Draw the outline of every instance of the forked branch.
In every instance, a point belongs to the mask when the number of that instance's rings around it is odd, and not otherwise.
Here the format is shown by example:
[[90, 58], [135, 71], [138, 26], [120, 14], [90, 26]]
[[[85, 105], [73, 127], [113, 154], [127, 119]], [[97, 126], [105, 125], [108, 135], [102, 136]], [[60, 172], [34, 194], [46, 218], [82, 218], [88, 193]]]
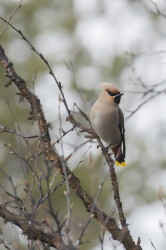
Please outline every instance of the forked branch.
[[[70, 187], [74, 192], [82, 201], [88, 212], [92, 213], [93, 217], [97, 220], [104, 226], [106, 230], [112, 234], [112, 238], [122, 243], [126, 249], [136, 250], [136, 249], [140, 250], [141, 248], [139, 243], [137, 244], [133, 241], [132, 237], [126, 224], [126, 220], [122, 209], [122, 205], [120, 199], [118, 185], [112, 159], [110, 157], [107, 152], [103, 152], [110, 167], [110, 173], [114, 190], [114, 198], [116, 202], [119, 213], [121, 223], [123, 228], [122, 229], [117, 225], [116, 221], [108, 216], [98, 208], [92, 199], [88, 194], [82, 187], [79, 180], [70, 170], [66, 164], [65, 165], [68, 180]], [[65, 179], [61, 158], [52, 146], [47, 123], [43, 113], [40, 101], [26, 86], [26, 82], [18, 75], [14, 69], [12, 63], [8, 59], [3, 49], [0, 45], [0, 62], [4, 68], [6, 72], [6, 76], [10, 82], [15, 84], [19, 90], [21, 97], [25, 98], [29, 102], [31, 109], [31, 118], [37, 121], [40, 133], [40, 141], [42, 148], [43, 153], [48, 160], [52, 162], [59, 171], [64, 179]], [[69, 115], [68, 120], [76, 126], [89, 133], [96, 137], [102, 149], [103, 146], [99, 138], [94, 133], [92, 129], [85, 128], [80, 123], [76, 121], [69, 111]], [[3, 206], [0, 212], [0, 216], [4, 217]], [[42, 241], [44, 239], [40, 237], [38, 239]], [[63, 98], [65, 101], [63, 92], [62, 91]], [[27, 234], [27, 231], [22, 231], [26, 234]], [[61, 86], [60, 82], [58, 86]], [[38, 233], [37, 235], [34, 237], [38, 237]]]

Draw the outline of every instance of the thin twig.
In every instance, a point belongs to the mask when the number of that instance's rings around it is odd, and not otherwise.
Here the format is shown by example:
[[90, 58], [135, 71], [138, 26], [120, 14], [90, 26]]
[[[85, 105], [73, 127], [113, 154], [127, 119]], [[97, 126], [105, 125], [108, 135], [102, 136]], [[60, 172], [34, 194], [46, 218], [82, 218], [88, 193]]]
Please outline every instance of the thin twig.
[[73, 126], [72, 128], [66, 131], [63, 130], [62, 132], [64, 133], [53, 143], [53, 145], [57, 143], [59, 143], [60, 140], [69, 133], [74, 130], [76, 126]]
[[1, 231], [0, 234], [0, 244], [4, 244], [2, 245], [6, 248], [4, 249], [12, 250], [16, 250], [12, 245], [12, 244], [6, 241]]
[[86, 149], [86, 150], [83, 154], [81, 158], [77, 164], [76, 163], [76, 167], [75, 165], [72, 170], [74, 170], [82, 163], [85, 156], [88, 152], [90, 150], [91, 146], [90, 145], [88, 149]]
[[37, 202], [32, 212], [32, 214], [38, 209], [40, 205], [44, 203], [56, 190], [63, 185], [64, 181], [61, 182], [56, 184], [56, 185], [52, 190], [48, 190], [46, 194], [47, 195], [41, 195], [41, 196]]
[[104, 239], [105, 235], [105, 231], [104, 229], [101, 236], [99, 233], [99, 239], [101, 246], [101, 250], [104, 250]]
[[[69, 225], [71, 217], [70, 199], [70, 188], [67, 174], [66, 169], [64, 158], [65, 157], [61, 157], [61, 162], [63, 169], [65, 179], [66, 189], [65, 196], [66, 194], [67, 204], [67, 213], [66, 228], [70, 229], [69, 228]], [[60, 109], [61, 105], [60, 107], [61, 102], [59, 100], [58, 111], [60, 126], [60, 130], [59, 128], [60, 133], [60, 137], [62, 137], [61, 132], [62, 134], [63, 129], [62, 128], [62, 121], [60, 111]], [[64, 155], [64, 150], [62, 140], [60, 140], [61, 150], [62, 151], [62, 155]]]
[[154, 244], [150, 238], [150, 242], [152, 246], [154, 249], [155, 250], [157, 250], [155, 246], [154, 245]]
[[126, 115], [126, 120], [130, 118], [132, 117], [130, 116], [133, 116], [140, 108], [151, 100], [158, 96], [158, 93], [155, 93], [147, 99], [137, 106], [137, 108], [136, 108], [132, 111], [127, 111], [131, 113], [127, 116]]
[[21, 137], [29, 139], [39, 137], [38, 135], [25, 135], [20, 133], [15, 130], [10, 129], [1, 125], [0, 126], [0, 133], [8, 132], [9, 133], [15, 134]]
[[25, 217], [12, 212], [7, 208], [6, 204], [0, 204], [0, 216], [1, 216], [6, 220], [4, 221], [9, 222], [17, 226], [22, 229], [23, 234], [27, 235], [29, 239], [34, 240], [39, 240], [44, 243], [46, 243], [50, 248], [51, 246], [58, 249], [66, 250], [67, 248], [67, 247], [60, 237], [56, 237], [56, 233], [53, 235], [43, 231], [42, 230], [40, 227], [40, 224], [38, 227], [38, 223], [32, 222], [34, 223], [30, 223]]
[[101, 194], [102, 190], [103, 187], [105, 182], [108, 175], [108, 172], [99, 186], [98, 189], [98, 191], [94, 200], [94, 206], [92, 207], [91, 214], [89, 218], [85, 224], [81, 231], [81, 233], [76, 243], [76, 246], [80, 245], [81, 243], [82, 245], [82, 239], [87, 228], [91, 222], [93, 218], [93, 212], [98, 199], [100, 194]]
[[165, 14], [159, 10], [159, 8], [157, 4], [156, 2], [155, 4], [155, 2], [151, 0], [147, 0], [151, 3], [152, 3], [155, 8], [156, 12], [157, 13], [150, 11], [150, 12], [156, 15], [161, 16], [164, 18], [166, 18], [166, 14]]
[[9, 15], [8, 21], [7, 21], [5, 26], [1, 34], [0, 35], [0, 40], [7, 29], [11, 20], [14, 16], [18, 10], [22, 5], [22, 1], [24, 0], [21, 0], [19, 4], [10, 16]]
[[10, 150], [10, 154], [14, 154], [15, 155], [19, 158], [24, 162], [25, 162], [29, 169], [33, 172], [33, 170], [31, 166], [27, 160], [24, 156], [22, 156], [15, 151], [12, 147], [10, 143], [7, 145], [8, 144], [3, 145], [8, 148]]

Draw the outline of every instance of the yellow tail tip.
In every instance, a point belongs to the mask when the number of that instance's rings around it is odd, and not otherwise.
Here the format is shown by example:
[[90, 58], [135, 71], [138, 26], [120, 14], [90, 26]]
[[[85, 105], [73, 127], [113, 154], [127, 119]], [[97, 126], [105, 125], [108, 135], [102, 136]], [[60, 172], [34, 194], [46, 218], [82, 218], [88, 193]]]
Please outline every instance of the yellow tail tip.
[[117, 161], [115, 161], [115, 163], [117, 166], [124, 167], [126, 166], [126, 162], [124, 161], [121, 163], [120, 163]]

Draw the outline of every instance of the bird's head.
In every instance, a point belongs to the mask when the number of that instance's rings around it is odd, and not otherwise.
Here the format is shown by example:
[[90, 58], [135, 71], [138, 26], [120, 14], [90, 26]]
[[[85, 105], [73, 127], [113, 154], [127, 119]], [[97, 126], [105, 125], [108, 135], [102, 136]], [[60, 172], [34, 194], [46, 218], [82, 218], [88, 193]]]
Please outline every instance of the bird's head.
[[103, 84], [102, 82], [100, 86], [101, 88], [102, 89], [103, 89], [104, 98], [110, 102], [114, 102], [115, 104], [119, 104], [121, 99], [121, 96], [125, 93], [121, 93], [119, 89], [118, 89], [112, 84], [107, 82], [103, 82]]

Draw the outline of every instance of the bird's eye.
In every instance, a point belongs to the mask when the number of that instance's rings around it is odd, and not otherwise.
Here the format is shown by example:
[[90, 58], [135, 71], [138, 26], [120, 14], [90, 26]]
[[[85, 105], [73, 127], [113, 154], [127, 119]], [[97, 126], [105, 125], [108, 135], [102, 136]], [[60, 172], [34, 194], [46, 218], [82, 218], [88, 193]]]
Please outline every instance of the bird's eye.
[[111, 92], [107, 90], [107, 92], [110, 96], [114, 96], [115, 95]]
[[120, 92], [116, 93], [113, 93], [107, 90], [107, 93], [111, 96], [115, 96], [119, 94], [120, 94]]

